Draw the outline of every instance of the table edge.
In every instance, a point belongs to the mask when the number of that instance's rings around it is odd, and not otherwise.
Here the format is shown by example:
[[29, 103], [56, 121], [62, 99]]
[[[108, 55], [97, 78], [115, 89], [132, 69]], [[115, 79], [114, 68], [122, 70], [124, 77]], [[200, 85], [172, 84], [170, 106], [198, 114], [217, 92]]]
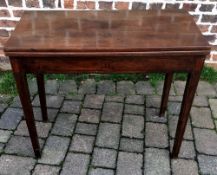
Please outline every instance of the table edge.
[[210, 49], [205, 49], [207, 50], [183, 51], [163, 51], [145, 52], [13, 52], [7, 51], [5, 52], [6, 56], [17, 57], [55, 57], [59, 56], [72, 57], [90, 57], [95, 56], [93, 57], [112, 56], [174, 56], [197, 55], [201, 55], [205, 56], [209, 54], [210, 54]]

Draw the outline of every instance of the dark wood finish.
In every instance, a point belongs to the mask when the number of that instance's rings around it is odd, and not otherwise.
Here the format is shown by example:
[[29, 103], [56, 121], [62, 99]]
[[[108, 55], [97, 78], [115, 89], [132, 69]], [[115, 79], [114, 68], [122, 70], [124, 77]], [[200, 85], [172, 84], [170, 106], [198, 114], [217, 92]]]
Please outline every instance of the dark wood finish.
[[10, 61], [11, 61], [12, 68], [14, 71], [14, 77], [16, 81], [17, 88], [20, 98], [23, 109], [26, 122], [27, 126], [30, 136], [34, 152], [36, 157], [40, 157], [41, 155], [40, 151], [40, 147], [37, 134], [36, 127], [34, 119], [33, 111], [28, 87], [26, 75], [24, 71], [23, 72], [23, 68], [19, 62], [19, 61], [15, 59], [11, 59]]
[[147, 55], [151, 52], [170, 52], [175, 51], [175, 53], [186, 51], [194, 51], [202, 53], [210, 48], [205, 39], [197, 27], [192, 17], [188, 15], [188, 13], [182, 10], [163, 10], [150, 10], [146, 11], [64, 11], [57, 11], [53, 12], [43, 11], [26, 11], [23, 15], [13, 34], [6, 45], [5, 51], [9, 54], [9, 52], [25, 52], [25, 54], [30, 54], [30, 56], [40, 53], [43, 57], [51, 52], [51, 56], [56, 52], [64, 55], [73, 54], [90, 55], [90, 53], [97, 52], [97, 54], [104, 53], [112, 55], [117, 53], [128, 52], [131, 56], [131, 52], [143, 53]]
[[175, 140], [173, 149], [172, 153], [172, 157], [174, 158], [178, 157], [178, 154], [180, 149], [184, 134], [188, 118], [193, 101], [194, 97], [197, 87], [200, 77], [200, 73], [202, 69], [204, 62], [204, 60], [197, 60], [194, 71], [188, 74], [188, 77], [186, 85], [182, 103], [181, 110], [177, 126]]
[[44, 81], [44, 77], [42, 73], [37, 73], [36, 76], [38, 88], [39, 98], [41, 109], [42, 117], [43, 121], [48, 121], [47, 109], [46, 104], [46, 99], [45, 88]]
[[164, 87], [163, 90], [161, 104], [159, 116], [161, 117], [164, 116], [167, 106], [169, 95], [170, 90], [172, 82], [173, 77], [173, 73], [167, 73], [165, 77]]
[[32, 109], [25, 77], [25, 73], [33, 73], [37, 75], [37, 79], [43, 116], [45, 120], [47, 119], [46, 106], [43, 77], [43, 73], [137, 73], [162, 72], [167, 74], [165, 83], [161, 108], [161, 115], [165, 112], [173, 72], [187, 72], [189, 76], [181, 109], [172, 156], [177, 158], [183, 137], [183, 135], [194, 95], [204, 61], [205, 56], [210, 53], [210, 46], [204, 38], [194, 22], [192, 17], [186, 12], [182, 10], [173, 11], [169, 10], [151, 10], [147, 11], [63, 11], [47, 12], [43, 11], [25, 12], [22, 18], [5, 47], [5, 52], [10, 58], [18, 89], [22, 102], [23, 107], [33, 146], [36, 156], [40, 154], [37, 134], [33, 117]]
[[[87, 57], [79, 57], [71, 59], [59, 57], [58, 55], [51, 59], [46, 57], [42, 58], [34, 57], [34, 60], [26, 59], [22, 61], [25, 66], [27, 72], [32, 73], [42, 72], [43, 73], [94, 73], [92, 72], [99, 73], [131, 73], [158, 72], [169, 72], [174, 71], [179, 72], [183, 71], [190, 72], [194, 69], [194, 63], [198, 58], [195, 56], [186, 56], [182, 59], [178, 56], [163, 56], [165, 57], [160, 56], [154, 57], [156, 56], [142, 56], [138, 57], [126, 56], [118, 57], [114, 56], [106, 57], [107, 56], [102, 57], [98, 56], [86, 58]], [[68, 66], [72, 64], [74, 66]]]

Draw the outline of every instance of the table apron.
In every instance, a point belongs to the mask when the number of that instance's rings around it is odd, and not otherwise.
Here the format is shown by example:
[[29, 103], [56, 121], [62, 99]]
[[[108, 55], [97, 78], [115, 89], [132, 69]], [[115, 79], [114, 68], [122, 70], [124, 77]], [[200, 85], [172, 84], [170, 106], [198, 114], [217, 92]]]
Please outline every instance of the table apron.
[[[30, 59], [32, 58], [26, 59], [10, 58], [11, 60], [16, 59], [21, 66], [24, 71], [28, 73], [87, 73], [135, 73], [156, 72], [190, 72], [194, 69], [196, 61], [202, 57], [195, 57], [187, 58], [189, 57], [182, 58], [178, 57], [160, 58], [159, 57], [155, 58], [142, 58], [124, 57], [120, 58], [114, 57], [116, 58], [75, 58], [71, 59], [57, 58], [37, 58]], [[13, 70], [15, 72], [17, 71]]]

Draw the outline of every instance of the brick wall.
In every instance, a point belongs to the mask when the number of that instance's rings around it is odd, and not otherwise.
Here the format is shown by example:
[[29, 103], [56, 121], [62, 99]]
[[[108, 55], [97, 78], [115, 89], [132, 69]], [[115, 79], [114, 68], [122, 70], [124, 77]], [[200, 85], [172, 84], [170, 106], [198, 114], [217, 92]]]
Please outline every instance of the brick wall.
[[[94, 9], [97, 10], [106, 10], [110, 9], [114, 10], [129, 9], [137, 10], [160, 9], [171, 9], [169, 8], [183, 9], [181, 8], [188, 10], [190, 14], [194, 16], [195, 21], [202, 32], [212, 46], [212, 50], [211, 55], [207, 58], [206, 62], [217, 66], [217, 0], [0, 0], [0, 49], [7, 40], [10, 35], [11, 30], [12, 31], [19, 20], [23, 10], [36, 10], [41, 9], [45, 10], [60, 9], [88, 10]], [[0, 55], [4, 53], [0, 50]]]

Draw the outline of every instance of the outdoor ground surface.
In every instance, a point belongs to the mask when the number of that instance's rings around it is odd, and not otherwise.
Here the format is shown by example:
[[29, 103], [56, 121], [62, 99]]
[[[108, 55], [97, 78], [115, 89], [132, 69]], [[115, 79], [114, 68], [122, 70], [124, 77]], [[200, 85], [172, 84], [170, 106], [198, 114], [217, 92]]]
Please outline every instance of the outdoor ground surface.
[[172, 146], [185, 82], [183, 81], [175, 81], [172, 86], [167, 115], [163, 118], [157, 117], [159, 108], [163, 82], [159, 82], [155, 90], [148, 81], [140, 81], [136, 83], [129, 81], [120, 81], [116, 83], [112, 81], [101, 81], [97, 83], [93, 80], [86, 80], [78, 87], [73, 80], [67, 80], [63, 82], [59, 82], [55, 80], [50, 80], [46, 81], [47, 102], [49, 117], [49, 122], [45, 123], [41, 121], [41, 117], [36, 87], [35, 80], [31, 80], [29, 83], [31, 91], [37, 128], [42, 150], [42, 159], [34, 159], [33, 152], [23, 116], [23, 114], [18, 96], [12, 99], [8, 96], [0, 96], [0, 110], [1, 114], [0, 121], [0, 175], [24, 175], [28, 174], [41, 175], [53, 175], [57, 174], [66, 175], [111, 175], [115, 174], [120, 175], [165, 175], [170, 174], [181, 175], [208, 174], [212, 175], [217, 174], [217, 135], [216, 131], [217, 119], [217, 85], [212, 85], [206, 82], [200, 82], [191, 112], [180, 154], [178, 159], [171, 160], [169, 156]]

